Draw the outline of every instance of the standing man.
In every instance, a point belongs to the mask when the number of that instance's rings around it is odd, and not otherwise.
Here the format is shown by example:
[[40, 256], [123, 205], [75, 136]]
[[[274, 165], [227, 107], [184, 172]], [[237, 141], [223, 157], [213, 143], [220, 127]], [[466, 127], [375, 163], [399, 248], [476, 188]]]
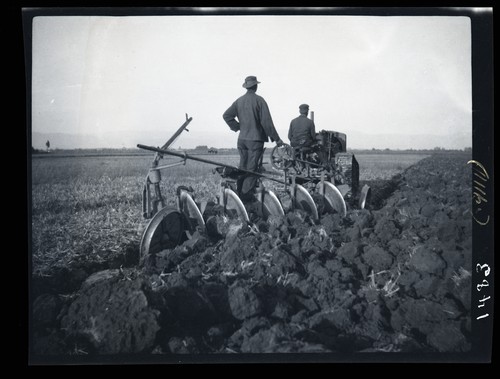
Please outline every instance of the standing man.
[[307, 117], [309, 110], [309, 105], [305, 104], [301, 104], [299, 107], [300, 116], [292, 120], [290, 126], [288, 136], [292, 147], [297, 148], [310, 147], [315, 143], [316, 137], [315, 129], [315, 125], [313, 121]]
[[[283, 143], [276, 130], [266, 101], [256, 93], [259, 82], [255, 76], [248, 76], [242, 86], [247, 89], [247, 93], [238, 98], [223, 114], [223, 118], [232, 131], [240, 131], [237, 144], [240, 157], [239, 168], [252, 171], [257, 171], [259, 163], [263, 154], [264, 146], [264, 142], [268, 142], [269, 138], [280, 147]], [[243, 201], [247, 202], [251, 202], [255, 200], [254, 194], [258, 177], [250, 174], [244, 174], [239, 177], [237, 181], [237, 188], [238, 194]]]

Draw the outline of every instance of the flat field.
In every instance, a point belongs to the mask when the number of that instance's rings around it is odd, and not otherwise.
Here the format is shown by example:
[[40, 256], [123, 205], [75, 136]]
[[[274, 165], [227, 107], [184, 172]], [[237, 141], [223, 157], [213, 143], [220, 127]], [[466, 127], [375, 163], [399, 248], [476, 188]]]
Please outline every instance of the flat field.
[[[79, 155], [60, 155], [33, 155], [32, 164], [32, 256], [34, 273], [42, 273], [54, 265], [65, 264], [76, 259], [107, 260], [109, 255], [113, 255], [125, 249], [138, 247], [142, 231], [146, 223], [142, 216], [141, 205], [142, 190], [153, 155], [122, 156], [102, 155], [83, 156]], [[162, 171], [162, 193], [168, 204], [175, 204], [175, 190], [180, 185], [193, 186], [197, 200], [214, 200], [219, 189], [220, 175], [212, 173], [215, 166], [188, 160], [185, 165], [177, 166]], [[359, 154], [355, 155], [360, 167], [360, 181], [379, 180], [387, 180], [427, 156], [422, 154]], [[237, 166], [239, 159], [237, 155], [200, 155], [199, 157]], [[160, 164], [169, 164], [181, 160], [174, 157], [165, 157]], [[268, 163], [267, 168], [273, 170]]]

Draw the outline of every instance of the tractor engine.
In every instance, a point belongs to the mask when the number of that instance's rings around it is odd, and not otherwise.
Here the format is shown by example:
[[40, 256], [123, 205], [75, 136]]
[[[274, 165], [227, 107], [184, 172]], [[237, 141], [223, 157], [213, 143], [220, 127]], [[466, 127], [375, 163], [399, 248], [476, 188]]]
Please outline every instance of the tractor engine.
[[324, 164], [330, 164], [333, 168], [333, 178], [337, 187], [344, 196], [349, 191], [357, 193], [359, 186], [359, 165], [353, 153], [346, 152], [347, 144], [347, 138], [346, 134], [334, 131], [327, 131], [323, 130], [318, 133], [316, 138], [319, 150], [323, 152], [318, 155], [324, 159]]
[[334, 131], [322, 130], [316, 134], [317, 154], [321, 164], [332, 169], [331, 176], [335, 184], [343, 195], [346, 195], [348, 192], [357, 193], [359, 186], [359, 165], [353, 153], [347, 152], [347, 134]]

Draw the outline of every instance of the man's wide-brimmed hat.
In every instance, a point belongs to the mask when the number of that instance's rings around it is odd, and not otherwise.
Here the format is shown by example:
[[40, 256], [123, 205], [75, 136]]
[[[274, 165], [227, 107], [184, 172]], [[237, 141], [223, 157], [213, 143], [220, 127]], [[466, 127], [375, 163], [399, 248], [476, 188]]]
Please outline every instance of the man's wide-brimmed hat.
[[307, 110], [309, 109], [309, 105], [307, 104], [301, 104], [299, 107], [299, 109], [307, 109]]
[[257, 80], [256, 76], [249, 76], [245, 78], [245, 81], [242, 86], [245, 88], [249, 88], [255, 85], [261, 83]]

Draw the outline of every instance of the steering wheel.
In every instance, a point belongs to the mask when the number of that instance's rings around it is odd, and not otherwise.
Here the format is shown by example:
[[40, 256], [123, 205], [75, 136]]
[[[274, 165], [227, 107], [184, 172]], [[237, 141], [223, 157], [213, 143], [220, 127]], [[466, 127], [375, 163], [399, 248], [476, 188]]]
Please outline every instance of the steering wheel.
[[275, 169], [280, 170], [284, 170], [289, 168], [293, 165], [294, 157], [294, 150], [290, 145], [286, 144], [282, 144], [281, 146], [275, 146], [271, 152], [271, 164]]

